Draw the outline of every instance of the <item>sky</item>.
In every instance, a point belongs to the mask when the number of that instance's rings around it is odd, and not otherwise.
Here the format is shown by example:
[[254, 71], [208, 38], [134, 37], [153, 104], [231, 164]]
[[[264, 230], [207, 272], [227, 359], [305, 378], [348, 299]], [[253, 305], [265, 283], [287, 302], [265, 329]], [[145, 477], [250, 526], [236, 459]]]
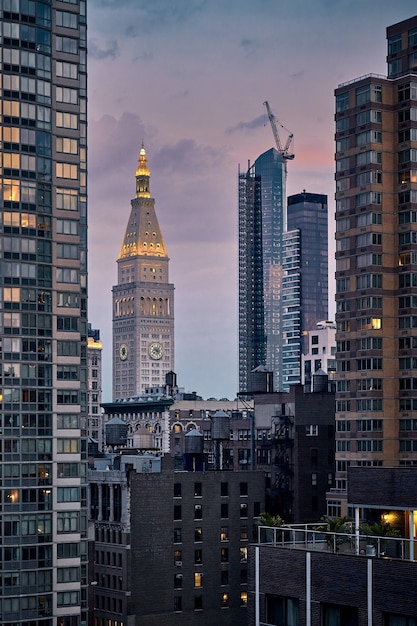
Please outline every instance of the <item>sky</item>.
[[[179, 385], [204, 397], [234, 398], [238, 389], [237, 362], [237, 264], [237, 171], [275, 144], [263, 102], [267, 100], [278, 121], [294, 134], [295, 159], [288, 164], [287, 195], [309, 191], [329, 195], [329, 256], [334, 257], [334, 89], [340, 84], [370, 73], [386, 75], [386, 27], [416, 15], [416, 0], [198, 0], [88, 0], [89, 85], [89, 323], [100, 330], [103, 343], [103, 401], [111, 401], [112, 307], [111, 289], [117, 280], [117, 258], [130, 212], [130, 202], [135, 194], [135, 171], [142, 140], [146, 148], [151, 176], [151, 192], [170, 261], [170, 280], [175, 286], [175, 368]], [[334, 316], [334, 272], [329, 276], [329, 317]], [[284, 144], [288, 133], [280, 129]]]

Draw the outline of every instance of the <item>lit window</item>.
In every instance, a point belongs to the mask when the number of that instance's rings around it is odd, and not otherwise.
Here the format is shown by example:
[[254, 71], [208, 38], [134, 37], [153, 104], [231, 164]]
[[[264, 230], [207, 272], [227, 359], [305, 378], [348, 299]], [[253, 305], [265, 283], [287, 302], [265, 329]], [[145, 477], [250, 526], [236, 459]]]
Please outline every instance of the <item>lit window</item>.
[[200, 572], [195, 572], [194, 575], [194, 587], [197, 588], [202, 587], [203, 581], [203, 574]]
[[229, 594], [227, 593], [222, 593], [221, 596], [221, 607], [223, 608], [227, 608], [229, 605]]

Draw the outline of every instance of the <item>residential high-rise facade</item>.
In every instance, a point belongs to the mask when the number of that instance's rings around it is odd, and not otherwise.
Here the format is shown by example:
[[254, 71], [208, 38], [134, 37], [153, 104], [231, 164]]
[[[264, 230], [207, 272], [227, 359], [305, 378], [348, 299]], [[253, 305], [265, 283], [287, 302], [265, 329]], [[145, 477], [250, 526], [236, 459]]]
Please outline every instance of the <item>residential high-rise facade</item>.
[[347, 470], [349, 466], [380, 466], [417, 465], [416, 421], [417, 417], [417, 362], [414, 354], [417, 343], [417, 243], [417, 52], [417, 16], [387, 28], [388, 50], [388, 77], [369, 75], [339, 86], [336, 91], [336, 303], [337, 339], [336, 446], [336, 492], [329, 494], [329, 514], [336, 515], [346, 513]]
[[0, 7], [2, 92], [1, 97], [2, 278], [1, 295], [2, 321], [1, 486], [2, 580], [0, 618], [2, 624], [12, 626], [27, 624], [74, 626], [86, 624], [87, 546], [86, 427], [87, 339], [87, 186], [86, 2], [3, 0]]
[[174, 369], [174, 286], [169, 283], [169, 260], [155, 210], [155, 202], [150, 193], [150, 172], [147, 165], [146, 151], [142, 144], [136, 175], [136, 196], [131, 202], [131, 211], [117, 262], [118, 268], [118, 283], [113, 289], [113, 400], [120, 399], [142, 394], [148, 388], [165, 386], [165, 375]]
[[270, 149], [259, 157], [246, 173], [239, 175], [239, 391], [250, 391], [250, 373], [261, 364], [274, 374], [274, 390], [282, 391], [301, 381], [301, 360], [303, 332], [320, 320], [327, 319], [328, 310], [327, 211], [327, 197], [321, 194], [303, 193], [291, 196], [286, 201], [286, 161], [284, 156], [274, 149]]
[[96, 441], [100, 452], [103, 448], [103, 426], [101, 413], [102, 391], [102, 342], [100, 338], [100, 330], [94, 329], [88, 323], [88, 346], [87, 350], [88, 374], [88, 436]]

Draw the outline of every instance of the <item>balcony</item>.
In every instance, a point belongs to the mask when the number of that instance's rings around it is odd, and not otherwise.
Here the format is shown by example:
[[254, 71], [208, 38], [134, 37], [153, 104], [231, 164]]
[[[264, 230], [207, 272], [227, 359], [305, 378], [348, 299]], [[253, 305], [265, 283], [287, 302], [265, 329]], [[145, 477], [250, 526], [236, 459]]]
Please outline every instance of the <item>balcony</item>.
[[302, 550], [312, 552], [323, 552], [337, 554], [353, 555], [377, 558], [417, 561], [417, 541], [407, 538], [371, 535], [353, 531], [349, 533], [325, 532], [319, 524], [295, 524], [278, 527], [258, 526], [258, 545], [270, 545], [291, 550]]

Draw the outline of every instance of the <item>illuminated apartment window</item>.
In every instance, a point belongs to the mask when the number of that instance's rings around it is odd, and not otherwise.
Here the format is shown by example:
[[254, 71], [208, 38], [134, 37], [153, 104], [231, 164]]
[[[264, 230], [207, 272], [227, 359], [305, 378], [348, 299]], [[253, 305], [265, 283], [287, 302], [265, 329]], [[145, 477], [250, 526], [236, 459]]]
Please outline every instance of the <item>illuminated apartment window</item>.
[[248, 599], [248, 595], [246, 591], [242, 591], [240, 594], [240, 604], [242, 607], [246, 607], [247, 605]]
[[228, 527], [221, 527], [220, 536], [220, 540], [223, 541], [227, 541], [228, 539]]
[[227, 593], [222, 593], [221, 596], [221, 608], [228, 608], [229, 604], [229, 594]]
[[199, 572], [195, 572], [194, 575], [194, 586], [195, 588], [199, 588], [203, 586], [203, 573]]

